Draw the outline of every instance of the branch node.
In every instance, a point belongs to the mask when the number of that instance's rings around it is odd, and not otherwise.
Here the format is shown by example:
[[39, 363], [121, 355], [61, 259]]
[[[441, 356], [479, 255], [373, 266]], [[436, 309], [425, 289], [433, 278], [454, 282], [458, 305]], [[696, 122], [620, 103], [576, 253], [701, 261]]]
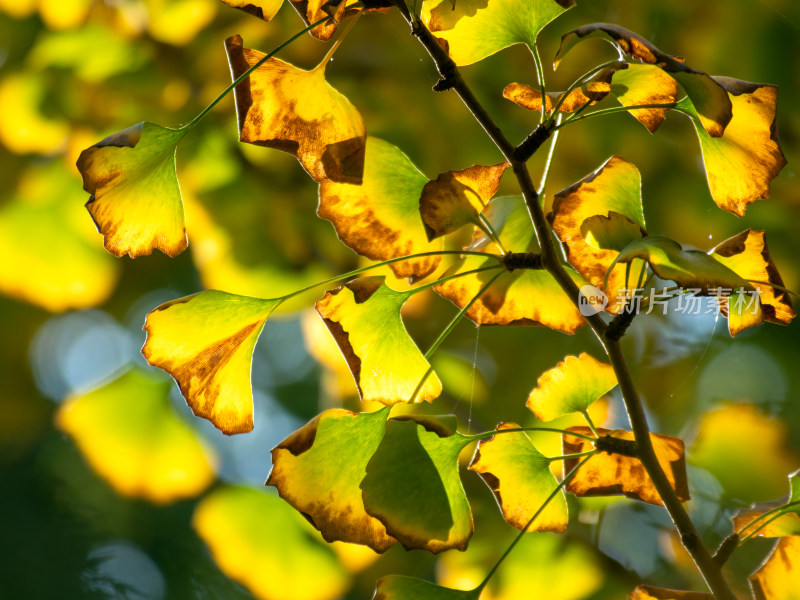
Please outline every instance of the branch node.
[[555, 125], [555, 121], [540, 125], [519, 144], [513, 151], [513, 158], [522, 163], [526, 162], [542, 145], [550, 137]]
[[509, 252], [504, 255], [502, 262], [509, 271], [520, 269], [539, 270], [544, 268], [542, 261], [542, 254], [538, 252], [523, 252], [519, 253], [513, 252]]
[[614, 437], [610, 435], [605, 435], [595, 440], [594, 444], [597, 450], [606, 452], [610, 454], [615, 454], [635, 458], [639, 458], [637, 444], [634, 440], [627, 440]]
[[734, 532], [725, 538], [719, 546], [713, 556], [714, 561], [721, 567], [727, 562], [733, 552], [737, 547], [740, 540], [738, 533]]
[[441, 92], [446, 91], [453, 88], [455, 84], [455, 80], [452, 76], [448, 75], [439, 79], [433, 87], [433, 91], [437, 92]]
[[685, 549], [691, 553], [696, 551], [698, 547], [699, 543], [699, 539], [697, 534], [688, 532], [681, 535], [681, 542]]
[[632, 304], [627, 304], [623, 310], [610, 321], [605, 332], [605, 337], [607, 341], [617, 342], [623, 337], [632, 323], [636, 313]]

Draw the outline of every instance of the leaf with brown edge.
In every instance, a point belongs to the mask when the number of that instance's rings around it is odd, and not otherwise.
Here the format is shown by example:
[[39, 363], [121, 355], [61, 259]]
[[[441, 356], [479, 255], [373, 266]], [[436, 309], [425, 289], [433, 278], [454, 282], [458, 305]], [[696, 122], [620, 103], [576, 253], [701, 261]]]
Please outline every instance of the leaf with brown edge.
[[424, 0], [420, 15], [422, 22], [431, 31], [458, 66], [469, 65], [514, 44], [523, 43], [532, 48], [540, 31], [561, 13], [575, 5], [574, 0], [461, 0], [454, 3], [449, 0]]
[[405, 329], [400, 312], [403, 304], [410, 296], [410, 292], [397, 292], [386, 285], [384, 276], [358, 278], [337, 289], [328, 292], [314, 306], [336, 341], [352, 373], [363, 401], [377, 401], [387, 405], [403, 402], [430, 402], [441, 394], [442, 384]]
[[[544, 326], [571, 334], [586, 323], [583, 318], [552, 276], [544, 270], [521, 269], [500, 274], [480, 298], [471, 305], [465, 315], [479, 325], [509, 325]], [[515, 252], [525, 252], [536, 248], [534, 234], [524, 202], [521, 197], [501, 197], [492, 199], [482, 213], [492, 225], [506, 249]], [[437, 293], [462, 308], [470, 302], [497, 272], [487, 271], [449, 280], [434, 286]], [[446, 272], [447, 276], [497, 264], [496, 249], [480, 230], [475, 231], [475, 242], [470, 248], [485, 250], [488, 257], [465, 256]], [[587, 282], [580, 275], [568, 269], [569, 274], [579, 288]]]
[[[614, 453], [600, 452], [592, 457], [581, 466], [567, 484], [566, 489], [578, 496], [601, 496], [620, 495], [657, 505], [663, 504], [657, 491], [639, 459]], [[681, 502], [690, 500], [689, 494], [683, 441], [675, 437], [650, 433], [656, 456], [668, 480]], [[562, 438], [563, 454], [576, 454], [591, 450], [595, 445], [590, 441], [563, 433]], [[631, 441], [635, 439], [632, 432], [621, 430], [610, 430], [598, 428], [597, 432], [602, 437], [608, 435], [612, 438]], [[569, 427], [568, 431], [590, 436], [594, 434], [588, 426]], [[578, 458], [564, 460], [564, 473], [570, 472], [579, 462]]]
[[721, 137], [711, 137], [697, 122], [703, 119], [689, 97], [684, 99], [678, 105], [691, 115], [699, 139], [709, 187], [712, 196], [718, 207], [742, 217], [748, 205], [757, 200], [769, 197], [770, 183], [787, 163], [779, 143], [777, 128], [777, 86], [753, 83], [722, 77], [714, 78], [727, 93], [733, 106], [733, 117]]
[[487, 203], [499, 188], [500, 179], [510, 163], [504, 162], [490, 167], [476, 165], [460, 171], [450, 171], [439, 175], [437, 179], [427, 183], [423, 189], [420, 201], [420, 212], [429, 242], [453, 232], [466, 224], [480, 225], [479, 215]]
[[183, 207], [175, 164], [175, 156], [177, 145], [186, 133], [187, 129], [168, 129], [149, 122], [142, 122], [112, 135], [83, 151], [78, 158], [77, 167], [83, 178], [83, 189], [91, 194], [86, 206], [104, 240], [104, 247], [118, 258], [128, 253], [132, 258], [148, 254], [157, 249], [172, 257], [181, 253], [188, 245], [185, 228]]
[[340, 541], [366, 545], [381, 554], [397, 541], [388, 535], [382, 523], [366, 513], [359, 486], [366, 473], [366, 466], [381, 441], [389, 411], [384, 409], [371, 413], [355, 413], [341, 409], [328, 409], [288, 437], [271, 451], [273, 466], [266, 484], [276, 487], [281, 497], [306, 516], [328, 542]]
[[653, 587], [654, 586], [639, 585], [627, 596], [627, 600], [714, 600], [713, 594], [701, 592], [677, 590]]
[[481, 590], [477, 588], [469, 591], [446, 588], [418, 578], [396, 575], [391, 575], [380, 578], [377, 582], [376, 590], [372, 600], [478, 600]]
[[[559, 112], [566, 113], [571, 113], [587, 105], [592, 105], [603, 99], [611, 90], [611, 79], [616, 69], [628, 67], [623, 62], [618, 65], [613, 65], [602, 70], [580, 86], [572, 90], [564, 96], [564, 92], [546, 92], [545, 97], [545, 112], [551, 112], [556, 104], [560, 101]], [[503, 97], [529, 110], [541, 112], [542, 107], [541, 90], [524, 84], [512, 83], [506, 86], [503, 91]]]
[[223, 4], [240, 10], [265, 21], [271, 21], [283, 4], [283, 0], [220, 0]]
[[141, 352], [149, 363], [166, 371], [176, 380], [185, 399], [195, 415], [209, 420], [226, 435], [253, 430], [253, 404], [250, 376], [253, 348], [267, 319], [282, 299], [258, 299], [211, 290], [164, 303], [148, 314], [144, 328], [148, 337]]
[[780, 538], [769, 555], [760, 566], [749, 578], [751, 589], [755, 600], [800, 600], [800, 535]]
[[[275, 148], [295, 155], [303, 167], [316, 182], [327, 180], [341, 182], [360, 183], [363, 175], [366, 133], [361, 115], [348, 99], [328, 84], [325, 78], [326, 60], [309, 72], [275, 58], [271, 58], [259, 67], [235, 88], [235, 95], [240, 141]], [[261, 52], [243, 47], [242, 37], [235, 35], [224, 42], [233, 79], [237, 78], [266, 55]]]
[[[358, 253], [371, 259], [380, 261], [429, 251], [442, 250], [442, 240], [429, 242], [419, 208], [420, 197], [428, 180], [400, 149], [378, 138], [369, 137], [367, 141], [363, 180], [360, 185], [325, 180], [320, 183], [318, 215], [332, 223], [341, 241]], [[391, 264], [391, 268], [397, 277], [422, 279], [433, 272], [440, 263], [441, 256], [427, 256]]]
[[411, 416], [387, 421], [384, 437], [366, 467], [366, 475], [361, 483], [362, 495], [366, 511], [384, 524], [388, 534], [395, 538], [407, 549], [422, 549], [435, 553], [454, 548], [465, 550], [473, 531], [471, 509], [460, 479], [458, 458], [460, 451], [474, 440], [440, 425], [428, 418], [420, 424]]
[[617, 385], [617, 378], [611, 365], [601, 362], [584, 352], [577, 357], [568, 356], [554, 368], [547, 371], [538, 379], [537, 387], [530, 393], [526, 406], [542, 421], [550, 421], [570, 413], [586, 411], [598, 399], [606, 394]]
[[755, 503], [748, 508], [740, 509], [732, 518], [734, 531], [741, 537], [752, 534], [761, 537], [771, 537], [800, 536], [800, 470], [789, 475], [789, 484], [790, 492], [789, 496], [775, 501]]
[[646, 64], [655, 65], [678, 81], [697, 109], [698, 115], [704, 129], [712, 137], [721, 137], [732, 116], [732, 106], [727, 94], [721, 85], [707, 74], [688, 67], [680, 60], [661, 51], [646, 39], [631, 31], [617, 25], [605, 23], [595, 23], [580, 27], [562, 36], [561, 44], [554, 60], [554, 68], [557, 68], [562, 59], [570, 49], [580, 42], [588, 38], [597, 37], [608, 41], [621, 52]]
[[[506, 521], [511, 525], [521, 530], [525, 528], [531, 518], [558, 486], [558, 482], [550, 470], [550, 460], [538, 451], [526, 433], [518, 432], [497, 434], [488, 439], [479, 441], [469, 469], [479, 474], [492, 491]], [[543, 531], [562, 533], [569, 523], [566, 500], [562, 490], [547, 505], [526, 531]], [[516, 423], [502, 423], [497, 426], [498, 431], [520, 428]]]
[[[611, 92], [623, 106], [630, 106], [660, 104], [672, 104], [676, 102], [678, 89], [676, 80], [655, 65], [643, 64], [629, 64], [626, 69], [619, 69], [614, 72], [611, 81]], [[646, 127], [653, 134], [665, 119], [668, 108], [630, 109], [630, 114]]]
[[[606, 244], [614, 231], [615, 244], [627, 243], [646, 235], [641, 196], [641, 176], [636, 166], [621, 157], [615, 156], [609, 159], [595, 171], [576, 183], [555, 194], [552, 209], [548, 217], [557, 236], [565, 244], [569, 263], [594, 286], [603, 290], [611, 301], [605, 310], [612, 312], [619, 310], [619, 303], [615, 302], [626, 287], [626, 268], [620, 265], [608, 270], [624, 246], [610, 247]], [[606, 219], [606, 223], [596, 217]]]
[[[307, 26], [314, 23], [328, 15], [332, 18], [312, 29], [309, 33], [317, 39], [324, 42], [330, 40], [337, 30], [338, 25], [343, 19], [352, 17], [361, 12], [386, 12], [391, 9], [391, 5], [378, 6], [367, 8], [351, 8], [359, 1], [357, 0], [291, 0], [291, 4]], [[345, 7], [341, 7], [341, 1], [345, 3]]]

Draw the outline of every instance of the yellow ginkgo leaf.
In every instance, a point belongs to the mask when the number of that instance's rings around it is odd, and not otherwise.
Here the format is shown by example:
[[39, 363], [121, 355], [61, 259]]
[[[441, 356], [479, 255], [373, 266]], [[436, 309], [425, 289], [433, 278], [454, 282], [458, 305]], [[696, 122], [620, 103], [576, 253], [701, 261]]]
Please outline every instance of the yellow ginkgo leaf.
[[265, 21], [270, 21], [277, 13], [283, 3], [283, 0], [219, 0], [232, 8], [236, 8]]
[[253, 406], [250, 373], [253, 349], [267, 318], [280, 303], [281, 299], [260, 299], [235, 295], [213, 290], [164, 303], [148, 314], [144, 328], [147, 333], [147, 341], [141, 351], [149, 363], [166, 371], [175, 378], [186, 401], [196, 415], [209, 420], [224, 433], [231, 434], [251, 431], [253, 427]]
[[[503, 97], [529, 110], [540, 112], [542, 107], [541, 91], [525, 84], [515, 82], [506, 86], [503, 91]], [[581, 88], [577, 88], [568, 93], [559, 107], [559, 112], [570, 113], [575, 111], [583, 106], [592, 104], [597, 101], [588, 97]], [[548, 92], [545, 96], [545, 108], [546, 112], [552, 111], [554, 106], [562, 97], [564, 93], [556, 92]]]
[[199, 494], [213, 481], [215, 459], [192, 430], [173, 413], [168, 400], [169, 383], [156, 381], [134, 370], [93, 391], [72, 396], [59, 409], [56, 419], [59, 428], [71, 435], [91, 466], [121, 494], [160, 503], [167, 503]]
[[749, 578], [754, 600], [800, 600], [800, 536], [781, 537], [775, 545], [772, 551], [759, 568]]
[[[676, 80], [656, 65], [642, 64], [630, 64], [624, 69], [615, 70], [611, 80], [611, 92], [623, 106], [630, 106], [660, 104], [671, 104], [677, 102], [678, 86]], [[666, 117], [667, 108], [647, 108], [630, 110], [630, 114], [640, 122], [652, 133], [656, 131]]]
[[634, 591], [627, 596], [627, 600], [714, 600], [713, 594], [701, 592], [674, 590], [641, 585], [637, 587]]
[[[296, 156], [306, 171], [317, 181], [329, 180], [339, 182], [360, 183], [363, 177], [366, 134], [362, 117], [349, 100], [328, 84], [325, 78], [326, 60], [314, 69], [307, 71], [272, 57], [261, 65], [236, 87], [235, 93], [240, 141], [261, 145], [285, 151]], [[264, 57], [263, 53], [243, 47], [242, 37], [236, 35], [226, 40], [226, 49], [233, 79], [238, 77]]]

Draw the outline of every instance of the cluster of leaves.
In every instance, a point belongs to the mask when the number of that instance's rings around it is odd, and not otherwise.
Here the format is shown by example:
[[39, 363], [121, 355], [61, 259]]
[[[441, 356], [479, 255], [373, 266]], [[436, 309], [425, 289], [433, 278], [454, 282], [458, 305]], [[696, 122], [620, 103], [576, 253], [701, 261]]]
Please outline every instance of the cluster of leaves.
[[[795, 317], [789, 296], [768, 251], [764, 232], [748, 229], [704, 253], [646, 232], [639, 170], [617, 155], [581, 180], [556, 194], [547, 219], [563, 248], [566, 262], [555, 268], [542, 262], [547, 248], [536, 222], [537, 197], [496, 195], [502, 176], [511, 165], [517, 177], [531, 153], [561, 128], [590, 116], [626, 111], [654, 133], [670, 110], [690, 117], [697, 131], [712, 197], [721, 208], [741, 217], [750, 203], [768, 195], [769, 184], [785, 163], [775, 128], [775, 87], [706, 75], [621, 27], [595, 23], [565, 34], [555, 60], [557, 66], [571, 48], [590, 36], [609, 40], [620, 56], [583, 74], [564, 93], [512, 83], [503, 92], [513, 102], [541, 114], [538, 128], [500, 164], [448, 171], [429, 180], [398, 147], [368, 134], [357, 108], [325, 80], [325, 69], [346, 30], [314, 69], [307, 71], [273, 57], [285, 44], [266, 54], [245, 47], [239, 35], [225, 41], [234, 83], [189, 124], [173, 130], [146, 121], [119, 132], [83, 151], [78, 161], [90, 212], [112, 255], [137, 257], [158, 250], [177, 257], [188, 245], [175, 162], [177, 146], [228, 91], [235, 92], [240, 141], [292, 153], [319, 188], [319, 216], [331, 222], [343, 244], [410, 280], [409, 290], [395, 290], [380, 276], [359, 277], [377, 264], [317, 284], [342, 286], [327, 290], [314, 306], [346, 359], [362, 400], [386, 405], [373, 413], [328, 409], [272, 449], [273, 468], [267, 481], [328, 540], [363, 544], [381, 553], [394, 544], [436, 552], [466, 548], [473, 530], [472, 512], [459, 475], [459, 456], [467, 446], [478, 443], [470, 466], [492, 491], [507, 523], [521, 530], [563, 532], [569, 521], [564, 490], [579, 496], [624, 495], [650, 504], [667, 504], [639, 455], [643, 441], [632, 432], [594, 427], [588, 407], [617, 385], [618, 369], [584, 354], [569, 357], [541, 376], [526, 405], [544, 423], [574, 412], [584, 416], [588, 425], [561, 430], [563, 455], [548, 457], [537, 448], [528, 431], [514, 423], [501, 422], [495, 430], [471, 436], [459, 432], [453, 417], [427, 417], [410, 410], [391, 417], [394, 405], [433, 402], [443, 391], [429, 360], [463, 315], [479, 325], [538, 325], [570, 334], [588, 323], [579, 310], [577, 290], [590, 285], [612, 297], [630, 301], [606, 307], [619, 336], [634, 315], [632, 289], [651, 276], [674, 282], [676, 296], [687, 290], [717, 298], [732, 336], [766, 321], [787, 324]], [[144, 358], [174, 377], [192, 411], [227, 434], [245, 433], [255, 427], [250, 376], [253, 349], [268, 319], [279, 306], [307, 289], [275, 298], [258, 298], [211, 290], [162, 304], [147, 316]], [[418, 37], [436, 39], [430, 51], [443, 74], [438, 90], [459, 86], [456, 67], [471, 64], [516, 43], [528, 44], [538, 62], [536, 39], [542, 28], [573, 4], [567, 0], [504, 0], [449, 2], [425, 0], [418, 16], [399, 3]], [[732, 545], [756, 535], [782, 537], [773, 554], [752, 577], [755, 598], [778, 598], [800, 568], [793, 552], [796, 493], [789, 500], [737, 517]], [[405, 328], [400, 310], [411, 297], [430, 287], [460, 311], [423, 355]], [[382, 2], [294, 3], [309, 26], [285, 43], [307, 32], [329, 41], [343, 22], [352, 27], [361, 13], [389, 10]], [[380, 580], [374, 598], [478, 598], [497, 567], [472, 591], [458, 591], [411, 578], [392, 576]], [[681, 439], [648, 433], [660, 467], [679, 502], [690, 500]], [[60, 425], [81, 441], [81, 428], [111, 410], [107, 400], [120, 395], [112, 387], [66, 405]], [[196, 516], [198, 527], [249, 500], [223, 494], [208, 499]], [[224, 549], [229, 540], [216, 540], [206, 537], [229, 575], [249, 584]], [[269, 21], [282, 3], [224, 2]], [[641, 586], [630, 598], [688, 598], [706, 596]], [[139, 407], [154, 430], [176, 426], [156, 408]], [[147, 477], [126, 483], [134, 490], [149, 486], [157, 499], [159, 480]], [[99, 448], [86, 448], [100, 472], [112, 472]], [[168, 473], [169, 460], [151, 443], [146, 452]], [[470, 247], [454, 250], [460, 230], [473, 227]], [[607, 97], [615, 98], [621, 106], [584, 112]], [[554, 461], [564, 462], [560, 482], [550, 468]], [[758, 297], [756, 312], [741, 297]], [[207, 461], [195, 468], [207, 474]]]

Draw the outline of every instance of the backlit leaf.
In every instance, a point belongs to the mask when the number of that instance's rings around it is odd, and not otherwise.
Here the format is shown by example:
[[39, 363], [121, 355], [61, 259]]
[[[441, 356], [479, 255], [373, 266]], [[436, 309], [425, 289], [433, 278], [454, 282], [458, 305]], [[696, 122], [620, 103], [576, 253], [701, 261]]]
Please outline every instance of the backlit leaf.
[[[503, 97], [529, 110], [540, 112], [542, 107], [541, 91], [525, 84], [511, 83], [504, 88]], [[605, 92], [588, 97], [583, 88], [577, 88], [568, 93], [559, 107], [559, 112], [571, 113], [588, 104], [594, 104], [608, 93], [608, 88], [605, 84]], [[545, 96], [545, 112], [551, 112], [562, 96], [563, 92], [547, 92]]]
[[459, 0], [455, 3], [445, 0], [425, 0], [422, 5], [421, 20], [446, 48], [450, 56], [458, 66], [471, 64], [514, 44], [524, 43], [533, 48], [539, 33], [550, 21], [575, 4], [574, 0]]
[[176, 146], [188, 130], [182, 129], [167, 129], [149, 122], [143, 122], [112, 135], [82, 152], [77, 162], [77, 166], [83, 178], [83, 189], [91, 194], [86, 206], [104, 239], [104, 245], [109, 252], [120, 257], [128, 253], [132, 258], [149, 254], [156, 248], [174, 258], [188, 246], [185, 229], [183, 207], [175, 164]]
[[627, 596], [627, 600], [714, 600], [713, 594], [700, 592], [675, 590], [660, 588], [642, 585], [636, 588], [632, 593]]
[[147, 333], [147, 341], [141, 351], [149, 363], [166, 371], [175, 378], [185, 399], [195, 415], [208, 419], [224, 433], [229, 434], [251, 431], [253, 427], [253, 411], [250, 372], [253, 349], [266, 320], [279, 303], [280, 299], [266, 300], [234, 295], [212, 290], [164, 303], [148, 314], [144, 328]]
[[[754, 503], [750, 507], [738, 510], [732, 519], [734, 530], [742, 537], [750, 534], [757, 530], [754, 536], [769, 538], [800, 535], [800, 505], [796, 505], [777, 512], [765, 518], [758, 518], [763, 514], [797, 500], [791, 500], [782, 499], [768, 502]], [[773, 515], [780, 515], [773, 519]]]
[[[240, 141], [261, 145], [285, 151], [296, 156], [304, 168], [315, 181], [330, 180], [340, 182], [359, 183], [363, 176], [366, 135], [362, 117], [349, 100], [328, 84], [325, 78], [326, 60], [309, 72], [275, 58], [270, 58], [237, 86], [235, 92]], [[232, 78], [236, 78], [264, 57], [264, 53], [243, 47], [242, 37], [235, 35], [225, 41]]]
[[[379, 139], [370, 137], [367, 140], [363, 180], [360, 185], [325, 180], [320, 183], [318, 215], [332, 222], [340, 239], [356, 252], [373, 260], [382, 260], [442, 249], [442, 241], [429, 242], [419, 210], [419, 201], [428, 180], [399, 148]], [[400, 278], [412, 277], [421, 279], [432, 273], [440, 262], [440, 256], [429, 256], [391, 264], [392, 271]]]
[[[622, 242], [627, 243], [646, 235], [641, 196], [641, 176], [636, 166], [620, 157], [614, 157], [609, 159], [595, 171], [576, 183], [555, 194], [552, 210], [548, 215], [554, 230], [567, 249], [567, 256], [569, 263], [594, 286], [604, 291], [611, 301], [606, 309], [612, 312], [617, 309], [615, 300], [619, 298], [626, 287], [626, 270], [624, 266], [615, 266], [607, 275], [607, 271], [618, 255]], [[609, 236], [608, 231], [615, 231], [618, 237], [612, 247], [605, 243]], [[609, 223], [604, 227], [602, 218]], [[602, 227], [603, 235], [597, 232]]]
[[356, 15], [359, 11], [368, 12], [387, 12], [392, 6], [378, 6], [374, 8], [351, 8], [351, 5], [356, 4], [358, 0], [340, 0], [346, 3], [346, 9], [342, 10], [339, 0], [292, 0], [291, 4], [307, 25], [315, 22], [329, 15], [334, 17], [312, 29], [310, 33], [320, 41], [328, 41], [333, 37], [341, 20]]
[[461, 450], [471, 442], [470, 438], [446, 428], [428, 418], [422, 425], [413, 420], [390, 419], [386, 425], [386, 431], [377, 450], [368, 463], [365, 477], [361, 484], [366, 511], [384, 524], [389, 535], [400, 541], [406, 549], [420, 548], [435, 553], [454, 548], [465, 550], [473, 531], [472, 513], [458, 473], [458, 456]]
[[554, 63], [556, 69], [564, 55], [579, 42], [590, 37], [599, 37], [610, 42], [620, 51], [647, 64], [654, 64], [679, 82], [697, 109], [698, 115], [704, 129], [713, 137], [721, 137], [732, 116], [731, 102], [722, 86], [705, 73], [692, 69], [673, 57], [664, 53], [647, 40], [635, 33], [622, 27], [606, 23], [594, 23], [576, 29], [563, 36]]
[[439, 175], [436, 180], [428, 182], [423, 189], [420, 201], [420, 211], [429, 241], [455, 231], [466, 224], [480, 224], [479, 215], [486, 204], [497, 191], [501, 177], [509, 163], [505, 162], [489, 167], [475, 166], [459, 171], [450, 171]]
[[[663, 505], [657, 491], [639, 459], [618, 454], [602, 452], [591, 457], [576, 473], [566, 486], [567, 490], [578, 496], [599, 496], [622, 495], [656, 505]], [[682, 502], [689, 500], [689, 495], [683, 441], [675, 437], [651, 433], [650, 437], [658, 460], [669, 482]], [[565, 434], [562, 437], [563, 454], [573, 454], [585, 452], [593, 448], [593, 442]], [[632, 432], [620, 430], [609, 431], [598, 427], [599, 436], [610, 435], [614, 438], [629, 440], [635, 439]], [[577, 465], [580, 458], [564, 460], [564, 472], [568, 472]], [[566, 430], [586, 435], [593, 435], [588, 427], [580, 426]]]
[[[630, 106], [656, 104], [671, 104], [676, 102], [678, 89], [676, 80], [657, 66], [646, 64], [629, 64], [626, 69], [616, 70], [613, 74], [611, 82], [611, 92], [623, 106]], [[666, 117], [667, 108], [632, 109], [630, 113], [652, 133], [656, 131]]]
[[792, 536], [779, 539], [769, 556], [765, 560], [757, 571], [750, 576], [750, 583], [753, 594], [754, 600], [800, 600], [800, 536]]
[[247, 588], [254, 596], [262, 600], [332, 600], [347, 592], [349, 578], [333, 551], [318, 539], [304, 519], [280, 499], [261, 490], [243, 487], [224, 487], [214, 491], [198, 504], [192, 520], [193, 527], [208, 546], [214, 559], [224, 573]]
[[[468, 469], [477, 472], [493, 492], [507, 523], [522, 530], [559, 483], [550, 471], [550, 461], [538, 451], [525, 432], [496, 434], [487, 440], [481, 440]], [[548, 503], [546, 507], [526, 531], [539, 531], [564, 532], [568, 523], [568, 517], [566, 500], [562, 491]], [[518, 429], [519, 425], [512, 423], [500, 423], [497, 430]]]
[[68, 398], [58, 411], [56, 421], [60, 429], [71, 435], [89, 463], [113, 488], [123, 495], [145, 499], [158, 503], [170, 503], [183, 498], [197, 496], [214, 480], [215, 459], [187, 424], [175, 415], [168, 400], [169, 383], [156, 381], [133, 369], [100, 388]]
[[363, 401], [377, 401], [390, 406], [398, 402], [429, 402], [438, 397], [442, 390], [440, 381], [405, 329], [400, 314], [403, 303], [409, 298], [409, 294], [391, 289], [384, 282], [384, 276], [358, 278], [333, 291], [329, 291], [314, 305], [337, 343], [350, 368]]
[[421, 579], [405, 576], [391, 575], [378, 579], [377, 588], [372, 600], [477, 600], [480, 594], [479, 590], [465, 591], [442, 587]]
[[593, 403], [617, 385], [617, 378], [611, 365], [599, 361], [585, 352], [578, 356], [568, 356], [554, 368], [547, 371], [539, 378], [537, 387], [530, 393], [526, 406], [542, 421], [550, 421], [573, 412], [584, 412]]
[[[584, 324], [583, 318], [552, 276], [544, 270], [521, 269], [502, 273], [482, 296], [474, 303], [466, 313], [469, 318], [479, 325], [512, 325], [545, 326], [571, 334]], [[482, 212], [492, 225], [507, 250], [517, 252], [524, 252], [536, 248], [533, 229], [523, 199], [519, 197], [503, 197], [493, 199]], [[460, 307], [464, 307], [496, 273], [488, 271], [453, 279], [438, 285], [434, 289], [441, 295]], [[497, 264], [495, 257], [465, 256], [449, 269], [445, 275], [450, 275]], [[491, 242], [477, 229], [472, 249], [481, 249], [491, 255], [498, 252]], [[587, 282], [577, 274], [568, 269], [570, 275], [579, 287]]]
[[307, 517], [328, 542], [341, 541], [367, 545], [377, 552], [383, 552], [396, 541], [388, 535], [382, 523], [366, 513], [359, 486], [366, 473], [366, 466], [383, 437], [388, 408], [371, 413], [354, 413], [340, 409], [330, 409], [318, 416], [288, 437], [272, 450], [273, 466], [266, 484], [277, 488], [282, 498]]
[[277, 13], [283, 3], [283, 0], [219, 0], [232, 8], [236, 8], [263, 20], [270, 21]]
[[733, 117], [721, 137], [711, 137], [697, 121], [702, 121], [699, 109], [688, 98], [681, 101], [680, 105], [692, 115], [699, 139], [711, 195], [719, 207], [742, 217], [748, 205], [756, 200], [768, 198], [770, 183], [787, 163], [779, 143], [777, 129], [777, 86], [758, 84], [722, 77], [715, 77], [716, 82], [727, 92], [733, 107]]

